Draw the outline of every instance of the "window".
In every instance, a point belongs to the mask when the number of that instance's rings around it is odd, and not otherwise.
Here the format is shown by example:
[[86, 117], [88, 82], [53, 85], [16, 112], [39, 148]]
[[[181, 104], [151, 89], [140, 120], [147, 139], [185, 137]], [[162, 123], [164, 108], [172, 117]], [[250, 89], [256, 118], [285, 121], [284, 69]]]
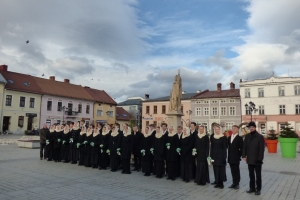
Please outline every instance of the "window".
[[82, 104], [80, 102], [78, 105], [78, 113], [82, 113]]
[[300, 131], [300, 123], [296, 123], [295, 127], [295, 131]]
[[221, 100], [221, 103], [226, 103], [226, 100]]
[[129, 110], [136, 110], [136, 106], [129, 106]]
[[196, 116], [201, 116], [201, 107], [197, 107], [196, 110]]
[[127, 114], [122, 114], [123, 117], [128, 117]]
[[279, 95], [280, 96], [285, 96], [285, 87], [284, 86], [280, 86], [278, 87]]
[[218, 107], [213, 107], [212, 110], [212, 114], [213, 116], [217, 116], [218, 115], [217, 108]]
[[231, 122], [227, 122], [226, 124], [225, 122], [225, 130], [231, 130], [233, 125], [235, 125]]
[[279, 124], [279, 130], [281, 131], [283, 127], [284, 129], [286, 127], [285, 124]]
[[181, 111], [183, 114], [183, 106], [181, 106]]
[[68, 115], [72, 115], [73, 108], [73, 104], [72, 103], [68, 103]]
[[6, 95], [6, 106], [12, 106], [12, 95]]
[[226, 107], [221, 107], [221, 115], [224, 116], [226, 115]]
[[35, 98], [30, 98], [30, 103], [29, 107], [32, 108], [34, 108], [35, 104]]
[[259, 115], [264, 115], [265, 114], [264, 110], [264, 106], [262, 105], [263, 106], [259, 106]]
[[23, 127], [24, 123], [24, 116], [19, 116], [18, 119], [18, 127]]
[[300, 114], [300, 104], [296, 105], [295, 106], [295, 114]]
[[52, 101], [47, 101], [47, 111], [51, 111], [52, 109]]
[[86, 105], [86, 114], [89, 114], [90, 112], [90, 105]]
[[149, 126], [149, 121], [146, 121], [146, 126]]
[[24, 97], [20, 97], [20, 102], [19, 106], [21, 107], [25, 107], [25, 102], [26, 98]]
[[295, 94], [296, 95], [300, 95], [300, 85], [296, 86], [294, 86]]
[[265, 123], [261, 123], [263, 124], [260, 124], [260, 132], [261, 134], [265, 134], [266, 132], [266, 127]]
[[212, 103], [218, 103], [218, 101], [217, 100], [213, 100]]
[[156, 127], [157, 125], [157, 121], [153, 121], [154, 126]]
[[230, 99], [231, 104], [232, 103], [235, 102], [235, 99]]
[[150, 114], [150, 106], [146, 106], [146, 114]]
[[210, 102], [208, 101], [204, 101], [205, 104], [208, 104]]
[[258, 97], [264, 97], [264, 88], [258, 88]]
[[250, 115], [251, 113], [249, 106], [247, 109], [246, 107], [246, 115]]
[[164, 105], [162, 105], [162, 114], [165, 114], [166, 112], [166, 106]]
[[154, 110], [153, 113], [156, 114], [157, 114], [157, 106], [154, 106]]
[[115, 112], [111, 111], [107, 111], [108, 118], [109, 117], [113, 117], [114, 116], [113, 113]]
[[230, 115], [233, 115], [231, 116], [235, 115], [235, 107], [229, 107], [230, 111]]
[[250, 88], [246, 88], [245, 91], [245, 98], [250, 98], [251, 96], [250, 92]]
[[279, 113], [281, 114], [285, 114], [285, 105], [279, 105]]
[[207, 108], [204, 108], [204, 116], [208, 116], [209, 114], [209, 108], [205, 107]]
[[57, 111], [62, 111], [62, 102], [58, 102]]
[[101, 110], [97, 110], [97, 116], [102, 116], [103, 115], [103, 111]]

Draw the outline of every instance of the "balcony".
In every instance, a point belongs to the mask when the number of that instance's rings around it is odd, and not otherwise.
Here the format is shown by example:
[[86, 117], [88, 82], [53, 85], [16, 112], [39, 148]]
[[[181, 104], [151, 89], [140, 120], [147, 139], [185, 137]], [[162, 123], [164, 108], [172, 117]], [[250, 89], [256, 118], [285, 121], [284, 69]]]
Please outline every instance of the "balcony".
[[78, 115], [79, 112], [77, 111], [73, 111], [67, 110], [66, 112], [65, 110], [65, 115], [68, 116], [74, 116]]

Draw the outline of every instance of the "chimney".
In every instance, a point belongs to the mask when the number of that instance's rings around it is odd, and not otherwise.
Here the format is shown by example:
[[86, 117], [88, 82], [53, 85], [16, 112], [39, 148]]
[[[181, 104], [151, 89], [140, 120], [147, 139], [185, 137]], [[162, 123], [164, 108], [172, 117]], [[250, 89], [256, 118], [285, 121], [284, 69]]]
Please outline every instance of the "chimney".
[[235, 85], [232, 81], [230, 84], [230, 88], [231, 90], [235, 89]]
[[91, 88], [88, 86], [84, 86], [84, 88]]
[[53, 81], [55, 81], [55, 76], [50, 76], [50, 78], [49, 79]]
[[182, 94], [186, 94], [186, 91], [182, 91]]
[[197, 93], [201, 93], [201, 90], [197, 90]]
[[218, 83], [217, 86], [217, 91], [220, 92], [221, 92], [222, 88], [222, 84], [220, 83]]
[[6, 65], [0, 65], [0, 71], [2, 71], [7, 72], [8, 66]]
[[240, 84], [242, 81], [242, 79], [240, 79]]
[[64, 79], [65, 84], [66, 83], [70, 83], [70, 80], [68, 79]]
[[145, 99], [147, 99], [148, 100], [150, 96], [148, 95], [150, 94], [145, 94]]

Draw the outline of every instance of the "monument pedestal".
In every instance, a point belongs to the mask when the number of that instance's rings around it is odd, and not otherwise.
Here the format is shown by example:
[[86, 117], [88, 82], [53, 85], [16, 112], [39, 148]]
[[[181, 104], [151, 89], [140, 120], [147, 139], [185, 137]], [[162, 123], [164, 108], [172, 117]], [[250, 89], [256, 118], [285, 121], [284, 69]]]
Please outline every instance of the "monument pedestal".
[[182, 125], [181, 120], [181, 118], [183, 115], [181, 111], [168, 111], [170, 112], [166, 113], [167, 116], [168, 126], [172, 125], [173, 126], [175, 131], [177, 130], [177, 127]]

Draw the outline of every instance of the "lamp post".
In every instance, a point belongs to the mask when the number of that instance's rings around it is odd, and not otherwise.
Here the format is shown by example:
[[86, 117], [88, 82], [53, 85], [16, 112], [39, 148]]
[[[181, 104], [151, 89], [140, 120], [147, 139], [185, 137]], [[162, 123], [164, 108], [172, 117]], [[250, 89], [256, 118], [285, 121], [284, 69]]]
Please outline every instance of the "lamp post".
[[252, 112], [257, 113], [255, 112], [259, 109], [256, 109], [255, 105], [256, 106], [251, 100], [249, 103], [249, 106], [246, 102], [245, 106], [246, 110], [246, 114], [247, 114], [247, 110], [249, 110], [251, 115], [251, 122], [252, 120]]
[[140, 125], [140, 118], [141, 112], [138, 110], [136, 114], [137, 116], [138, 121], [137, 119], [138, 123], [137, 123], [139, 130], [141, 128]]

